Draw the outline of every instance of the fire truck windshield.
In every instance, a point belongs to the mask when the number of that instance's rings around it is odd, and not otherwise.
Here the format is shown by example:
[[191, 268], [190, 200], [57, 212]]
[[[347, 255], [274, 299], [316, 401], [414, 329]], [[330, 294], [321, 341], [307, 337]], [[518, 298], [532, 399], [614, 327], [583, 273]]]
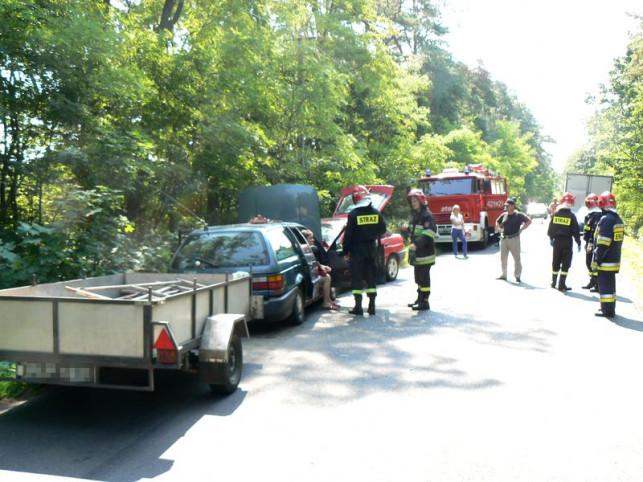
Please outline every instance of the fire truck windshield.
[[419, 181], [419, 186], [424, 192], [426, 196], [442, 196], [457, 195], [472, 194], [477, 193], [475, 179], [467, 177], [468, 178], [446, 179], [437, 179], [423, 180]]

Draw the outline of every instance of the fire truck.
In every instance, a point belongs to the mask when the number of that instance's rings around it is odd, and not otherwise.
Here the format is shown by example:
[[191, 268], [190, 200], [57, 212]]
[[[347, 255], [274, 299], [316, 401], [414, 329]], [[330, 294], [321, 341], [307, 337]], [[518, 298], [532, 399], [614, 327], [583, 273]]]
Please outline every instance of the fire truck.
[[422, 189], [428, 201], [428, 205], [435, 218], [437, 228], [436, 243], [452, 243], [450, 214], [454, 205], [459, 205], [465, 222], [465, 235], [468, 241], [480, 243], [484, 247], [488, 246], [489, 237], [493, 235], [496, 220], [504, 210], [504, 204], [507, 199], [507, 186], [506, 179], [481, 165], [477, 164], [467, 166], [461, 171], [456, 168], [445, 168], [441, 174], [432, 175], [430, 170], [426, 171], [426, 176], [419, 178], [418, 187]]

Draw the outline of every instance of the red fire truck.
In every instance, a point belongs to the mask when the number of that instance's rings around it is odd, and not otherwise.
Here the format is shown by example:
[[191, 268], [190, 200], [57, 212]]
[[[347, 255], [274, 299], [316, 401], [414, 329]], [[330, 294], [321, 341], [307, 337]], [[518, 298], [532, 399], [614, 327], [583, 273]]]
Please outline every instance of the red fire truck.
[[428, 201], [429, 208], [435, 217], [438, 231], [435, 241], [439, 243], [452, 243], [450, 214], [454, 205], [459, 205], [465, 222], [465, 231], [468, 241], [480, 243], [483, 247], [487, 246], [489, 238], [494, 232], [495, 222], [504, 209], [504, 204], [507, 199], [507, 186], [506, 179], [488, 169], [482, 165], [467, 165], [462, 172], [455, 168], [445, 168], [441, 174], [433, 175], [427, 170], [426, 175], [418, 180], [418, 187], [423, 190]]

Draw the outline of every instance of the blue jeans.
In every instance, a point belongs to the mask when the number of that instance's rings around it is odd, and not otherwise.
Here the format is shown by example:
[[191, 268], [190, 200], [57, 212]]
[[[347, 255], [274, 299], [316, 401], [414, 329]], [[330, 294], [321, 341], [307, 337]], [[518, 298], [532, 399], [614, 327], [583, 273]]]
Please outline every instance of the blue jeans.
[[458, 239], [462, 240], [462, 250], [464, 255], [467, 256], [467, 241], [463, 230], [456, 229], [452, 229], [451, 233], [453, 242], [453, 251], [456, 256], [458, 253]]

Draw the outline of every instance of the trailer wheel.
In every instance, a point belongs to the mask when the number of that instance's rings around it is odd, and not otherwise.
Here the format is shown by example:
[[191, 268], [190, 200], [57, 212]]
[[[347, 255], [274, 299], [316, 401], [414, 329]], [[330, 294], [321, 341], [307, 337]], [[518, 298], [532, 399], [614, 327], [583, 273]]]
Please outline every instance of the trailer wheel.
[[242, 372], [243, 359], [241, 337], [235, 333], [232, 336], [228, 345], [228, 362], [218, 364], [212, 368], [219, 383], [209, 385], [213, 392], [219, 394], [230, 394], [236, 391], [241, 378]]
[[305, 320], [305, 304], [303, 290], [300, 286], [297, 290], [293, 306], [292, 312], [289, 318], [289, 322], [294, 325], [301, 325]]

